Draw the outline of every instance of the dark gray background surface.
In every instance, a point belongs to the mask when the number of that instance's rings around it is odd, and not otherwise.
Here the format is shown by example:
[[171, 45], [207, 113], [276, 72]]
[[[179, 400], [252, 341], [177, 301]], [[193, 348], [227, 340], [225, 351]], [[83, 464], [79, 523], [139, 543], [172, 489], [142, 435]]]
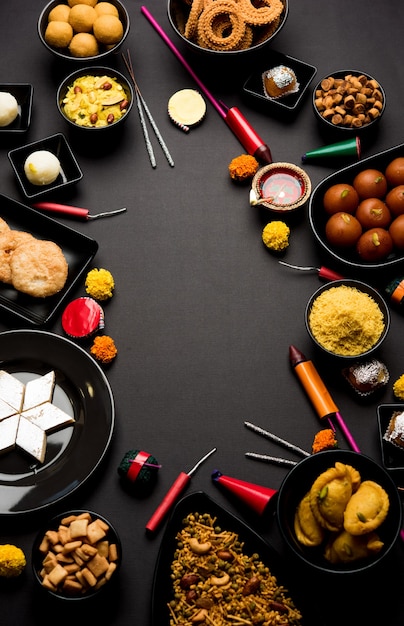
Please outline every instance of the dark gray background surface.
[[[94, 144], [90, 138], [79, 139], [71, 133], [55, 109], [57, 84], [76, 67], [53, 58], [40, 43], [36, 30], [42, 1], [14, 0], [0, 6], [1, 60], [0, 82], [28, 82], [34, 85], [34, 107], [30, 131], [16, 143], [0, 139], [0, 192], [25, 203], [7, 157], [8, 150], [24, 141], [30, 142], [61, 131], [68, 138], [85, 176], [77, 186], [54, 197], [55, 201], [89, 208], [91, 214], [126, 206], [128, 212], [115, 218], [85, 222], [56, 218], [97, 240], [100, 246], [93, 266], [108, 268], [116, 280], [115, 296], [105, 307], [106, 332], [115, 339], [120, 354], [107, 373], [115, 398], [117, 417], [113, 443], [98, 476], [57, 508], [91, 508], [113, 521], [121, 536], [124, 552], [119, 593], [109, 608], [92, 609], [91, 623], [148, 626], [153, 573], [163, 528], [153, 540], [145, 536], [144, 525], [180, 471], [188, 471], [200, 456], [216, 445], [217, 452], [194, 476], [188, 491], [202, 490], [242, 518], [283, 552], [275, 521], [265, 524], [214, 487], [209, 476], [215, 467], [230, 476], [278, 489], [286, 469], [245, 459], [247, 450], [287, 456], [284, 451], [247, 431], [242, 423], [247, 419], [309, 450], [320, 423], [288, 363], [288, 347], [294, 343], [313, 360], [364, 453], [380, 461], [376, 404], [394, 402], [391, 384], [377, 400], [364, 402], [350, 392], [338, 366], [333, 368], [314, 350], [304, 327], [304, 308], [309, 297], [321, 284], [316, 272], [304, 273], [283, 268], [261, 243], [261, 229], [274, 216], [249, 206], [248, 189], [233, 185], [227, 172], [229, 162], [245, 150], [209, 103], [205, 122], [186, 135], [170, 123], [167, 114], [167, 100], [176, 90], [196, 85], [141, 13], [139, 0], [125, 0], [132, 26], [123, 50], [130, 49], [137, 81], [176, 163], [171, 169], [153, 136], [158, 168], [150, 167], [135, 106], [118, 141]], [[362, 142], [364, 158], [403, 142], [402, 0], [324, 2], [291, 0], [287, 24], [270, 46], [256, 57], [222, 63], [190, 54], [174, 38], [167, 19], [165, 1], [146, 4], [214, 95], [231, 106], [237, 105], [271, 149], [274, 160], [300, 164], [301, 154], [326, 143], [311, 112], [310, 89], [295, 116], [284, 119], [243, 99], [243, 82], [263, 62], [271, 66], [271, 49], [285, 53], [318, 67], [317, 78], [343, 68], [365, 71], [382, 81], [387, 97], [387, 110], [377, 131]], [[386, 569], [367, 580], [345, 577], [342, 581], [318, 580], [307, 574], [301, 581], [306, 593], [320, 609], [322, 626], [365, 624], [403, 625], [404, 600], [401, 588], [404, 570], [403, 546], [399, 542]], [[0, 583], [3, 626], [59, 623], [85, 624], [82, 608], [76, 607], [65, 616], [37, 600], [29, 567], [22, 582], [13, 587]], [[163, 466], [154, 492], [141, 501], [121, 490], [116, 470], [126, 450], [137, 447], [153, 454]], [[309, 228], [306, 208], [287, 222], [291, 228], [290, 246], [283, 258], [298, 265], [334, 265], [320, 254]], [[379, 356], [389, 367], [392, 382], [404, 372], [403, 317], [392, 309], [391, 331]], [[32, 541], [41, 519], [0, 520], [0, 542], [21, 545], [29, 558]], [[314, 186], [336, 169], [328, 162], [305, 166]], [[0, 329], [19, 328], [19, 324], [0, 315]], [[108, 59], [107, 65], [126, 71], [119, 55]], [[63, 335], [59, 315], [49, 330]], [[83, 284], [71, 297], [85, 295]], [[380, 284], [386, 284], [391, 276], [386, 273]], [[340, 447], [348, 447], [341, 435]]]

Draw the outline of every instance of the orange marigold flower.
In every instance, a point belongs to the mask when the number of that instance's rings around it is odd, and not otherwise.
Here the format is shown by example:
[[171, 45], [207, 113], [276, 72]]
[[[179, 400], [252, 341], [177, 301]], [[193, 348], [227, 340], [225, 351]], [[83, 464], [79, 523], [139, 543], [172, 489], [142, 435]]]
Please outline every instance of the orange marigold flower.
[[106, 335], [95, 337], [92, 345], [90, 349], [90, 353], [99, 361], [105, 364], [110, 363], [116, 356], [118, 351], [117, 350], [114, 340], [110, 337]]
[[252, 179], [256, 172], [258, 171], [259, 165], [258, 161], [253, 156], [246, 154], [242, 154], [231, 161], [228, 168], [230, 176], [234, 181], [240, 182], [244, 182]]
[[320, 431], [315, 435], [314, 440], [312, 446], [312, 453], [314, 454], [321, 451], [332, 449], [336, 448], [338, 446], [334, 431], [331, 429], [325, 429]]

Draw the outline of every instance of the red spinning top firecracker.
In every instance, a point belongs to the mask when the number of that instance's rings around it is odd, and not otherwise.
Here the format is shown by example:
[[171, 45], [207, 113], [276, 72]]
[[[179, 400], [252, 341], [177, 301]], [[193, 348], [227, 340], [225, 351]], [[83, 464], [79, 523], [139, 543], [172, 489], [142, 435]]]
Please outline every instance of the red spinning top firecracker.
[[274, 495], [276, 495], [277, 491], [266, 487], [243, 481], [238, 479], [223, 475], [220, 471], [216, 470], [212, 473], [212, 481], [225, 488], [240, 499], [257, 513], [262, 516]]

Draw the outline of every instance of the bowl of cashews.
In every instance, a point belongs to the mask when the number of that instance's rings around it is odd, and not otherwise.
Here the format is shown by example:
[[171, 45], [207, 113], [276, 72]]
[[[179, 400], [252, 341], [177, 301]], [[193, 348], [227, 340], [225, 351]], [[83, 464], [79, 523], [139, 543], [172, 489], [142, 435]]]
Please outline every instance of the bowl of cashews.
[[176, 35], [192, 50], [208, 55], [229, 57], [258, 50], [265, 46], [280, 32], [286, 21], [288, 14], [288, 0], [261, 0], [258, 6], [250, 0], [216, 0], [210, 3], [203, 0], [168, 0], [167, 12], [169, 21]]

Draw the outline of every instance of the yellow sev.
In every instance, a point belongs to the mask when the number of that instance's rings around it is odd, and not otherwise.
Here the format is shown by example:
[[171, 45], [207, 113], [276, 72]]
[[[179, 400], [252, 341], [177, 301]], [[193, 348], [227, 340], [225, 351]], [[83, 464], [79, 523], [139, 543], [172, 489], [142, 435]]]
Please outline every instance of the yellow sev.
[[358, 356], [372, 348], [378, 341], [384, 329], [384, 318], [379, 306], [370, 295], [353, 287], [343, 285], [332, 287], [319, 295], [314, 301], [309, 316], [309, 325], [313, 335], [320, 345], [329, 351], [341, 356]]

